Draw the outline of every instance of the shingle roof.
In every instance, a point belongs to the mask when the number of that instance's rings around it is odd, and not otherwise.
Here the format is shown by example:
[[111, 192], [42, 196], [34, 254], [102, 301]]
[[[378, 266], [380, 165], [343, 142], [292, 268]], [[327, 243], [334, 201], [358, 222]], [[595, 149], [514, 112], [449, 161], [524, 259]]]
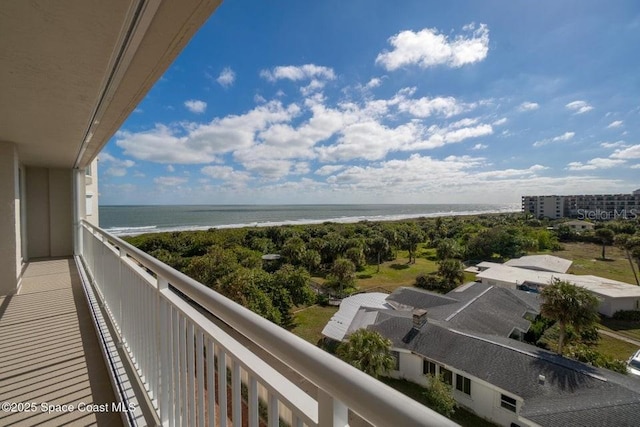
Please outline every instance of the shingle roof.
[[452, 298], [436, 293], [416, 288], [400, 287], [391, 294], [387, 296], [387, 302], [397, 307], [411, 307], [427, 309], [434, 307], [450, 304], [459, 303], [457, 299]]
[[[407, 344], [402, 339], [412, 327], [411, 319], [388, 316], [369, 327], [392, 340], [394, 347], [406, 349], [446, 366], [454, 368], [492, 384], [525, 400], [519, 415], [546, 426], [565, 426], [570, 425], [593, 426], [612, 425], [621, 426], [638, 424], [638, 412], [633, 413], [640, 407], [640, 382], [615, 373], [566, 359], [536, 347], [504, 338], [480, 335], [476, 336], [446, 328], [442, 322], [431, 321], [421, 328], [419, 333]], [[543, 384], [538, 381], [541, 374], [546, 378]]]

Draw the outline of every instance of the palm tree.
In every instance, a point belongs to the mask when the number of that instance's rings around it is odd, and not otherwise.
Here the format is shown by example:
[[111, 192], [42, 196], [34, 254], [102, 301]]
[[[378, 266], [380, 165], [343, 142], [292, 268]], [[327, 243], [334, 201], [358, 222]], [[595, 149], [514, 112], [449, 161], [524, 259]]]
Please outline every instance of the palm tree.
[[396, 360], [391, 353], [391, 341], [378, 333], [378, 332], [365, 329], [360, 329], [349, 336], [349, 340], [340, 344], [337, 349], [337, 355], [343, 360], [355, 367], [376, 378], [392, 369], [396, 366]]
[[377, 272], [381, 271], [380, 270], [381, 258], [382, 254], [387, 252], [389, 249], [389, 241], [385, 237], [381, 235], [376, 235], [371, 241], [370, 246], [373, 251], [377, 256]]
[[598, 299], [584, 288], [578, 287], [567, 281], [563, 281], [555, 278], [553, 282], [542, 290], [541, 295], [543, 302], [540, 307], [542, 316], [557, 322], [559, 326], [558, 353], [562, 354], [566, 332], [567, 325], [573, 326], [577, 331], [589, 327], [598, 321]]
[[443, 279], [447, 288], [454, 288], [459, 285], [463, 283], [464, 277], [463, 264], [459, 260], [455, 259], [445, 259], [437, 262], [438, 266], [438, 273]]
[[605, 249], [606, 245], [611, 245], [614, 240], [614, 233], [611, 229], [607, 228], [598, 228], [595, 232], [597, 238], [601, 241], [602, 245], [602, 259], [604, 260], [606, 259], [605, 254]]

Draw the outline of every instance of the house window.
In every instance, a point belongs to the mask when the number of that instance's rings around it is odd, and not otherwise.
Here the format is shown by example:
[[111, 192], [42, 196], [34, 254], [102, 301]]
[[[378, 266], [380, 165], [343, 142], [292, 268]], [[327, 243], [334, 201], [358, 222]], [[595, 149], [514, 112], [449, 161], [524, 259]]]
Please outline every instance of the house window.
[[423, 374], [436, 376], [436, 364], [428, 360], [424, 360], [423, 363]]
[[398, 371], [400, 370], [400, 359], [399, 352], [395, 351], [391, 351], [391, 356], [393, 357], [395, 364], [393, 370]]
[[506, 409], [515, 413], [517, 410], [516, 399], [510, 397], [506, 395], [502, 394], [501, 397], [501, 407]]
[[456, 374], [456, 389], [468, 395], [470, 395], [470, 388], [471, 384], [470, 379], [458, 374]]
[[440, 368], [440, 373], [442, 377], [443, 382], [449, 385], [453, 385], [453, 375], [451, 371], [443, 367]]

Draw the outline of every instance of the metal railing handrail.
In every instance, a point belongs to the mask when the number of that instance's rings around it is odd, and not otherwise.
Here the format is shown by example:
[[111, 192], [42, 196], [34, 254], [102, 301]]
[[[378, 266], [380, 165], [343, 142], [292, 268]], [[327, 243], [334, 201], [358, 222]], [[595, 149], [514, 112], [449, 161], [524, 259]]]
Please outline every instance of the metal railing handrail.
[[146, 268], [160, 276], [172, 286], [217, 317], [252, 342], [256, 344], [301, 375], [330, 396], [337, 399], [358, 415], [374, 425], [387, 426], [457, 426], [454, 422], [346, 363], [267, 320], [151, 256], [121, 239], [82, 219], [82, 226], [99, 234]]

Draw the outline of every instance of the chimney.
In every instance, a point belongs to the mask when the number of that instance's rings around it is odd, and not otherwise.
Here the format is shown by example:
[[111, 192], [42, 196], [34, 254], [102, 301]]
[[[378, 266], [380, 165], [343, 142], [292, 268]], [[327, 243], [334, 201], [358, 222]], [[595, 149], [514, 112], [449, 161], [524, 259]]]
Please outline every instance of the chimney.
[[414, 309], [412, 313], [413, 315], [413, 328], [418, 329], [420, 329], [427, 321], [427, 310], [421, 309]]

